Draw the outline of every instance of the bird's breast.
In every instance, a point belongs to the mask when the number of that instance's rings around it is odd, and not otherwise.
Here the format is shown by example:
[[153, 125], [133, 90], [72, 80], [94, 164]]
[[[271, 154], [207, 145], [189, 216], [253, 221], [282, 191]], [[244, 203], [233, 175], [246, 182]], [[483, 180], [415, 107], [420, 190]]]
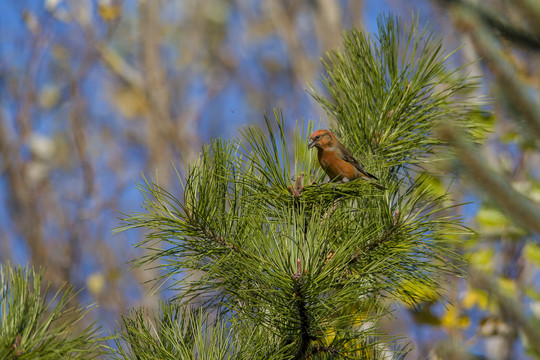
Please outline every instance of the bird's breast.
[[342, 173], [339, 162], [339, 159], [336, 158], [336, 154], [331, 152], [327, 152], [319, 156], [319, 162], [321, 167], [325, 172], [329, 176], [330, 180], [340, 181], [342, 178]]
[[320, 166], [326, 171], [327, 168], [328, 170], [329, 164], [329, 160], [327, 156], [324, 156], [323, 152], [319, 152], [318, 154], [318, 158]]

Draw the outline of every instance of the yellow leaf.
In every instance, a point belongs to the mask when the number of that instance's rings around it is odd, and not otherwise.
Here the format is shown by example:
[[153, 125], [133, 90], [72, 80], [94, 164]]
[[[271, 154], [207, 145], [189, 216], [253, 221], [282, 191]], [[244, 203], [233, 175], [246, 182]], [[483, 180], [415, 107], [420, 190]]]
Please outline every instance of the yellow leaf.
[[321, 340], [325, 346], [328, 346], [332, 343], [336, 336], [334, 329], [329, 329], [324, 332], [324, 335]]
[[434, 195], [438, 196], [442, 196], [447, 193], [446, 192], [446, 187], [447, 187], [440, 178], [430, 174], [425, 173], [421, 175], [424, 182], [422, 183], [422, 187], [424, 188]]
[[499, 290], [504, 294], [511, 297], [516, 294], [517, 294], [517, 286], [515, 281], [511, 279], [507, 278], [498, 278], [498, 280]]
[[488, 226], [498, 226], [496, 227], [508, 226], [511, 222], [508, 217], [499, 210], [495, 208], [489, 207], [482, 207], [477, 214], [477, 220], [481, 225]]
[[487, 293], [485, 291], [476, 289], [469, 289], [466, 293], [461, 303], [464, 308], [467, 309], [473, 308], [474, 306], [478, 306], [479, 309], [484, 310], [488, 310], [488, 306], [489, 302]]
[[540, 267], [540, 245], [528, 242], [525, 246], [523, 250], [523, 254], [525, 258], [526, 259], [533, 264], [539, 267]]
[[491, 113], [479, 110], [472, 113], [469, 119], [471, 125], [469, 131], [473, 138], [478, 140], [485, 139], [489, 133], [491, 133], [493, 130], [495, 122], [495, 116]]
[[363, 324], [367, 321], [369, 320], [369, 319], [366, 313], [362, 312], [357, 312], [357, 316], [354, 317], [352, 324], [354, 326], [359, 326]]
[[493, 248], [488, 248], [484, 249], [480, 249], [469, 253], [468, 252], [467, 257], [470, 263], [479, 269], [486, 272], [492, 272], [494, 265], [494, 260], [495, 252]]
[[540, 203], [540, 184], [534, 181], [530, 190], [527, 195], [528, 195], [530, 199], [538, 203]]
[[439, 294], [436, 290], [436, 288], [428, 284], [422, 283], [418, 281], [409, 281], [407, 280], [402, 283], [400, 291], [400, 297], [403, 302], [407, 305], [409, 305], [424, 301], [437, 301], [439, 298]]
[[536, 302], [540, 303], [540, 292], [533, 286], [526, 286], [524, 290], [525, 295], [527, 296]]
[[476, 218], [480, 228], [480, 232], [485, 236], [502, 236], [502, 235], [514, 238], [520, 237], [526, 234], [524, 230], [514, 224], [510, 218], [505, 215], [502, 211], [497, 208], [489, 206], [482, 206], [478, 212]]
[[123, 116], [129, 119], [142, 115], [146, 112], [147, 108], [147, 103], [144, 94], [130, 87], [126, 87], [118, 89], [115, 93], [113, 100], [114, 100], [113, 104], [117, 107]]
[[103, 274], [101, 273], [94, 273], [90, 275], [89, 275], [86, 281], [86, 285], [88, 289], [94, 297], [96, 297], [100, 295], [100, 294], [103, 290], [105, 286], [105, 278]]
[[468, 316], [459, 314], [457, 310], [454, 306], [450, 306], [442, 317], [441, 320], [441, 325], [447, 328], [454, 328], [452, 329], [461, 328], [467, 328], [470, 324], [470, 319]]
[[56, 106], [60, 99], [60, 92], [57, 86], [52, 85], [48, 85], [41, 90], [39, 94], [38, 100], [41, 107], [48, 110]]
[[520, 138], [519, 133], [513, 130], [508, 130], [510, 131], [506, 131], [500, 136], [500, 140], [504, 143], [506, 143], [517, 142]]
[[101, 17], [106, 21], [112, 21], [118, 18], [121, 14], [121, 7], [118, 5], [114, 5], [101, 3], [98, 7], [98, 12]]

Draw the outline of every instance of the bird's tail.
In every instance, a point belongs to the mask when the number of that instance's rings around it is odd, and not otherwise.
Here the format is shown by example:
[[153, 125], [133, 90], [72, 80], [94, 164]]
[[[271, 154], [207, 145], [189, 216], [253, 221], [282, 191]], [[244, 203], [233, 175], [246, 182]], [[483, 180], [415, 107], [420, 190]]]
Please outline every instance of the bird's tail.
[[365, 177], [371, 180], [379, 180], [379, 178], [378, 178], [374, 175], [368, 172], [364, 169], [360, 169], [360, 171], [364, 177]]
[[364, 170], [365, 171], [361, 171], [364, 176], [369, 180], [370, 180], [370, 183], [377, 188], [382, 190], [386, 190], [386, 188], [375, 181], [378, 181], [380, 179], [376, 177], [376, 176]]
[[374, 181], [372, 181], [369, 183], [379, 189], [384, 190], [385, 190], [388, 189]]

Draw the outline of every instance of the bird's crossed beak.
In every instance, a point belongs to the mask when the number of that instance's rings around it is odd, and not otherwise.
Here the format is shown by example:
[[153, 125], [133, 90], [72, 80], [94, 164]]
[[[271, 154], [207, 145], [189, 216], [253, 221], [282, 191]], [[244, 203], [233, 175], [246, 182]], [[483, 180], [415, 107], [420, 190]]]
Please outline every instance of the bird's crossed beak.
[[311, 140], [309, 140], [308, 145], [308, 149], [310, 149], [315, 146], [315, 141]]

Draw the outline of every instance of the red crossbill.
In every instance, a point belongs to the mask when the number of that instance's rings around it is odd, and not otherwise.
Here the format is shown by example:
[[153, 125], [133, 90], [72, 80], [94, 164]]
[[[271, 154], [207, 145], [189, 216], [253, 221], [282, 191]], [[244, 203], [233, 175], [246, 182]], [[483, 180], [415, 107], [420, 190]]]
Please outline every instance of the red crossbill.
[[363, 178], [369, 180], [375, 186], [380, 189], [385, 189], [384, 187], [375, 182], [378, 178], [366, 171], [363, 167], [340, 142], [333, 133], [327, 130], [318, 130], [311, 135], [308, 145], [309, 149], [316, 147], [318, 151], [318, 159], [321, 166], [330, 179], [330, 181], [337, 182], [337, 181], [344, 182], [350, 181], [359, 178]]

